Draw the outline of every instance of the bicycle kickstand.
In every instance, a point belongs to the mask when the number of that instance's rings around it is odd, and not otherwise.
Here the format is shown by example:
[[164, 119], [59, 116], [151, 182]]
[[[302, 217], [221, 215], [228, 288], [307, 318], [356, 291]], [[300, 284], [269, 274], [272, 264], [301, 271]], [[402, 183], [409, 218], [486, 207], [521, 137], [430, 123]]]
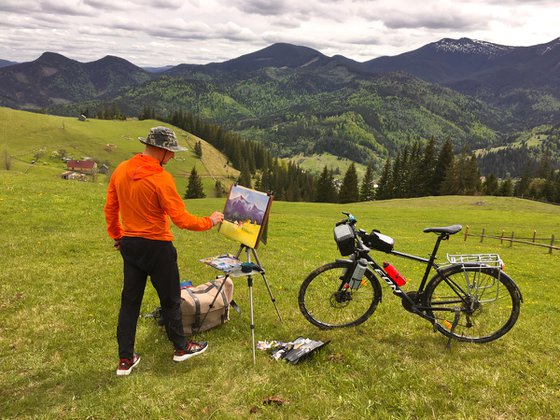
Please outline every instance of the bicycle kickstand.
[[455, 311], [455, 314], [453, 322], [450, 331], [451, 334], [448, 340], [446, 347], [449, 351], [451, 348], [451, 343], [455, 329], [458, 324], [460, 316], [461, 311], [460, 308], [455, 308], [454, 313]]

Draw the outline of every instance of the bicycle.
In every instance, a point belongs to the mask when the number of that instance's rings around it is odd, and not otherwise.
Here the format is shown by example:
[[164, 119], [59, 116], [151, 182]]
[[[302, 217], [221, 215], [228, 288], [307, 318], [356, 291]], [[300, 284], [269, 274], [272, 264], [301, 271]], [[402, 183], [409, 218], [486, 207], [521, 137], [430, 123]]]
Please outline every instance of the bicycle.
[[[357, 219], [351, 214], [344, 212], [346, 218], [335, 224], [334, 234], [339, 250], [344, 258], [326, 264], [312, 271], [300, 286], [298, 300], [300, 310], [308, 321], [322, 329], [356, 326], [364, 322], [373, 314], [381, 300], [382, 294], [379, 277], [392, 289], [393, 294], [401, 298], [404, 309], [431, 322], [434, 330], [449, 338], [448, 347], [453, 339], [466, 342], [483, 343], [496, 340], [511, 330], [518, 318], [523, 300], [520, 290], [512, 278], [503, 271], [503, 263], [498, 254], [480, 254], [448, 255], [447, 263], [439, 265], [435, 262], [440, 243], [462, 230], [461, 225], [425, 228], [424, 233], [435, 233], [437, 237], [432, 253], [426, 258], [393, 250], [395, 240], [375, 229], [369, 234], [363, 229], [356, 230]], [[372, 249], [425, 264], [426, 268], [418, 290], [405, 292], [401, 288], [406, 280], [388, 263], [380, 265], [368, 254]], [[436, 273], [427, 281], [432, 269]]]

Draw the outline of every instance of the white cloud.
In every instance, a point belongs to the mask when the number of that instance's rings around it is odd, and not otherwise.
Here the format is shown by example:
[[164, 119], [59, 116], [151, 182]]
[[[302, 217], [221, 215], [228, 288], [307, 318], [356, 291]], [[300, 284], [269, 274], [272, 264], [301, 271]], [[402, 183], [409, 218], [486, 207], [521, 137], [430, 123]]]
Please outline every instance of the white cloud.
[[291, 10], [289, 2], [285, 0], [278, 0], [274, 1], [266, 0], [239, 0], [241, 1], [232, 0], [228, 3], [245, 13], [256, 14], [266, 16], [279, 16], [290, 12]]
[[32, 13], [36, 11], [40, 10], [40, 5], [36, 1], [30, 0], [2, 0], [0, 3], [0, 11], [15, 13], [19, 14]]
[[464, 36], [505, 45], [531, 45], [548, 42], [560, 35], [557, 29], [560, 13], [555, 0], [410, 0], [121, 0], [0, 0], [2, 23], [0, 27], [0, 58], [18, 62], [34, 60], [45, 50], [55, 51], [82, 62], [93, 61], [107, 55], [117, 55], [142, 66], [157, 66], [182, 63], [201, 63], [222, 61], [263, 48], [275, 42], [286, 42], [315, 48], [329, 56], [338, 54], [360, 61], [365, 61], [381, 55], [397, 55], [445, 37], [456, 38]]
[[98, 10], [89, 5], [85, 4], [80, 0], [44, 0], [39, 2], [41, 6], [41, 11], [50, 14], [74, 16], [94, 16], [98, 14]]

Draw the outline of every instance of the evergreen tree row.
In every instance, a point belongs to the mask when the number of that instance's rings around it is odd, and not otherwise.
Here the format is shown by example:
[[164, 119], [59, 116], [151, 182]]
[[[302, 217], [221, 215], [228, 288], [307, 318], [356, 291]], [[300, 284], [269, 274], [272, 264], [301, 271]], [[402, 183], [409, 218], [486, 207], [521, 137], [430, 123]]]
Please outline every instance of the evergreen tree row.
[[424, 147], [419, 143], [408, 145], [398, 152], [394, 160], [387, 159], [379, 180], [375, 195], [376, 199], [404, 198], [436, 195], [474, 195], [479, 194], [503, 196], [513, 196], [555, 203], [560, 203], [560, 173], [555, 168], [555, 162], [550, 152], [545, 152], [539, 163], [526, 165], [523, 176], [515, 181], [511, 176], [500, 178], [492, 172], [482, 180], [479, 172], [477, 159], [474, 153], [468, 154], [464, 149], [460, 155], [454, 156], [451, 140], [447, 139], [439, 151], [432, 140]]
[[[103, 106], [99, 108], [96, 114], [96, 119], [115, 120], [126, 120], [126, 115], [121, 112], [120, 108], [115, 102], [108, 104], [103, 104]], [[90, 110], [86, 110], [84, 115], [87, 117]]]
[[[302, 170], [297, 164], [287, 163], [273, 156], [261, 143], [243, 139], [237, 134], [222, 129], [219, 125], [206, 123], [200, 118], [195, 116], [190, 112], [179, 110], [174, 112], [167, 120], [171, 124], [202, 138], [226, 155], [231, 165], [240, 171], [239, 183], [244, 186], [264, 191], [272, 191], [276, 199], [290, 201], [315, 201], [315, 187], [316, 181], [314, 176]], [[156, 117], [148, 107], [142, 114], [151, 118]]]
[[466, 150], [458, 157], [454, 156], [451, 139], [447, 139], [439, 150], [436, 147], [433, 137], [424, 147], [420, 142], [416, 142], [411, 145], [407, 144], [403, 149], [398, 151], [394, 160], [387, 159], [378, 182], [378, 187], [376, 193], [376, 198], [381, 199], [402, 198], [454, 194], [473, 194], [480, 189], [479, 175], [475, 155], [467, 155]]
[[526, 168], [523, 174], [514, 187], [514, 195], [520, 197], [554, 203], [560, 203], [560, 172], [555, 167], [555, 160], [550, 152], [546, 152], [542, 156], [538, 165]]

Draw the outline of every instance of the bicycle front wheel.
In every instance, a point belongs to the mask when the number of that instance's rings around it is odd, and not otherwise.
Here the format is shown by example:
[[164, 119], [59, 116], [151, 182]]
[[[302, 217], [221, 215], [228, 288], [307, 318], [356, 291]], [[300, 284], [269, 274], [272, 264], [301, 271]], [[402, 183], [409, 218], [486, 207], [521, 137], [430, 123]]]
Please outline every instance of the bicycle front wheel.
[[328, 329], [353, 326], [363, 323], [373, 314], [381, 298], [381, 288], [377, 279], [371, 272], [367, 270], [358, 289], [354, 290], [344, 287], [344, 274], [349, 270], [353, 269], [354, 263], [347, 261], [336, 261], [322, 266], [311, 272], [301, 285], [299, 292], [298, 301], [300, 310], [307, 320], [319, 328]]
[[[507, 275], [497, 268], [489, 267], [456, 265], [450, 267], [433, 277], [425, 288], [425, 304], [428, 308], [425, 313], [433, 319], [435, 328], [444, 335], [458, 340], [477, 343], [485, 343], [499, 338], [505, 334], [513, 327], [519, 316], [521, 303], [521, 294], [515, 282]], [[453, 325], [457, 319], [457, 324], [453, 330]]]

